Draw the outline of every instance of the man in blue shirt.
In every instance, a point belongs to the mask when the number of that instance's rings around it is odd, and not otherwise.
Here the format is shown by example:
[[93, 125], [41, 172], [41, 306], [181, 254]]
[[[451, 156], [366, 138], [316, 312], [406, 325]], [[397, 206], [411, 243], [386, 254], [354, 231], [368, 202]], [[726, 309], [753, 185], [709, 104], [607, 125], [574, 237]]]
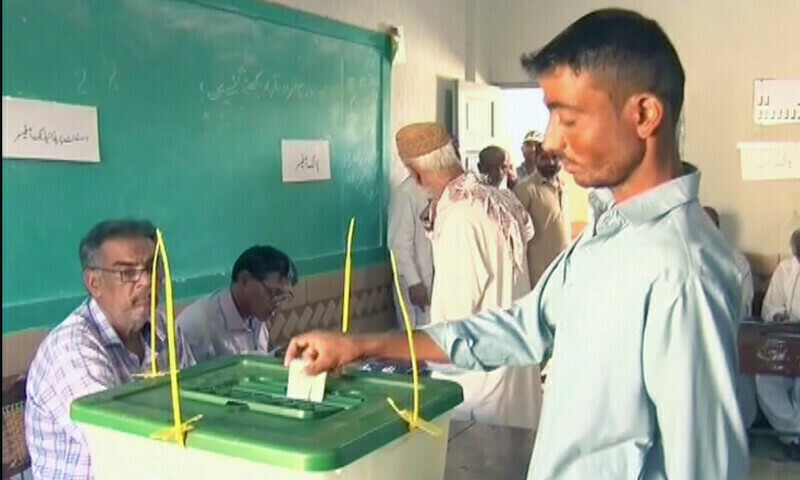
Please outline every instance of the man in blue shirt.
[[[551, 356], [556, 366], [548, 384], [528, 479], [744, 479], [748, 472], [747, 440], [736, 398], [737, 355], [736, 332], [742, 309], [741, 288], [747, 273], [735, 262], [732, 250], [708, 219], [698, 202], [699, 172], [694, 166], [680, 161], [675, 131], [683, 99], [684, 74], [675, 49], [657, 23], [631, 11], [610, 9], [593, 12], [576, 21], [538, 52], [523, 56], [523, 66], [539, 79], [551, 117], [543, 148], [562, 154], [564, 168], [580, 186], [591, 187], [592, 219], [586, 230], [551, 263], [532, 291], [507, 310], [490, 312], [425, 328], [413, 335], [418, 359], [473, 369], [535, 364]], [[307, 373], [336, 368], [368, 355], [408, 359], [408, 348], [402, 334], [351, 336], [314, 332], [292, 339], [285, 361], [300, 356], [311, 360]]]

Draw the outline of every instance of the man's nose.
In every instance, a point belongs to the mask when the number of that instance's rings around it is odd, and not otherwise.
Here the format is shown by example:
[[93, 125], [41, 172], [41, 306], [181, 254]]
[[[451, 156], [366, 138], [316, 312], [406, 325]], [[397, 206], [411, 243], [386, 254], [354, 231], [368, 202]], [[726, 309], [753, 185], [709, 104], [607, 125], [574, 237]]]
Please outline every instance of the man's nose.
[[563, 131], [557, 118], [557, 113], [553, 112], [550, 117], [542, 146], [544, 150], [558, 152], [563, 151], [564, 147], [564, 142]]

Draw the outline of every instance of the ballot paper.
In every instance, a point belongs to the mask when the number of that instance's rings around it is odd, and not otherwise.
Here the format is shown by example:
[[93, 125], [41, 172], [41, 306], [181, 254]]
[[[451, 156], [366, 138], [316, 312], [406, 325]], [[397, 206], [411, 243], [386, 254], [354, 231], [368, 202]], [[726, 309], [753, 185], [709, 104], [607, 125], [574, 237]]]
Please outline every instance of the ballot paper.
[[286, 396], [289, 398], [317, 402], [321, 402], [323, 398], [324, 394], [327, 372], [323, 372], [316, 375], [307, 375], [304, 370], [308, 364], [308, 360], [298, 359], [290, 361], [289, 368], [289, 376]]

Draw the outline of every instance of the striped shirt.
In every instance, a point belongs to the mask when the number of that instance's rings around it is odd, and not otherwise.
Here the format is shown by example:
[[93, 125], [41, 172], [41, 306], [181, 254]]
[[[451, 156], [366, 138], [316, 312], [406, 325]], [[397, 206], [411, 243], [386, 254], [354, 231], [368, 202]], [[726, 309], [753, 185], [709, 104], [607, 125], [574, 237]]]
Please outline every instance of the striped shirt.
[[[135, 374], [148, 371], [151, 364], [149, 333], [149, 323], [143, 330], [144, 354], [142, 360], [126, 348], [95, 300], [89, 299], [68, 316], [64, 321], [49, 333], [37, 351], [28, 373], [25, 418], [26, 441], [30, 453], [34, 478], [38, 480], [93, 479], [88, 446], [81, 430], [70, 420], [70, 405], [74, 399], [133, 381]], [[162, 314], [157, 333], [157, 363], [161, 371], [168, 368], [166, 325]], [[179, 333], [178, 340], [178, 359], [181, 367], [194, 365], [194, 357]]]

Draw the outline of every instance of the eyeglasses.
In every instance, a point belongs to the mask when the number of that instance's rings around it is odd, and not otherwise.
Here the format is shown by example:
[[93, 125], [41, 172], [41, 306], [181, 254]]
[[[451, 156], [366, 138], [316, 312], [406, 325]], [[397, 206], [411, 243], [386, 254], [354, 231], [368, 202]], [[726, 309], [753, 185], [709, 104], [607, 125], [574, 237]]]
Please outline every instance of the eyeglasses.
[[293, 292], [290, 290], [285, 290], [278, 287], [273, 287], [267, 284], [262, 281], [261, 283], [270, 299], [277, 305], [281, 305], [289, 301], [293, 298]]
[[[151, 274], [151, 268], [147, 267], [133, 267], [112, 269], [110, 268], [105, 268], [97, 266], [91, 266], [87, 269], [95, 270], [118, 275], [120, 282], [125, 283], [137, 283], [141, 279], [143, 274]], [[157, 273], [159, 281], [164, 278], [163, 272], [160, 268]]]

